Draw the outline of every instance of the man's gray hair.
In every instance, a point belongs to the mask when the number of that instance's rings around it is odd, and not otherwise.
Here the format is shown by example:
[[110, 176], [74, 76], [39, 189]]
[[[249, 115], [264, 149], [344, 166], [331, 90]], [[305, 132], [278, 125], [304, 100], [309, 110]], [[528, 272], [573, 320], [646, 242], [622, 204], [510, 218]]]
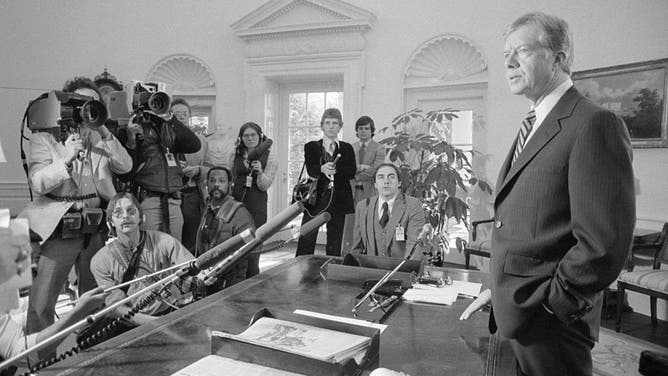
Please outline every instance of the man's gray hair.
[[523, 15], [518, 18], [510, 25], [506, 29], [504, 33], [504, 38], [521, 27], [527, 25], [534, 25], [543, 31], [539, 36], [539, 41], [541, 45], [555, 53], [562, 51], [565, 55], [565, 59], [562, 68], [567, 74], [571, 75], [571, 68], [574, 57], [574, 48], [573, 37], [567, 22], [561, 18], [540, 12], [532, 12]]

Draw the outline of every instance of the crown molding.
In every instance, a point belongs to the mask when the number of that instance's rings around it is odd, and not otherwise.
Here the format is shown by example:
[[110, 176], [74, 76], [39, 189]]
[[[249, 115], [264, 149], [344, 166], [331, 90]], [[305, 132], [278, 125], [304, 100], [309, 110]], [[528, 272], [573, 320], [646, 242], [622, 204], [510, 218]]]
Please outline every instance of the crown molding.
[[[271, 0], [231, 25], [236, 35], [245, 40], [285, 38], [323, 34], [356, 32], [363, 33], [369, 29], [375, 17], [372, 13], [360, 8], [339, 0]], [[295, 14], [300, 10], [306, 10], [312, 14], [321, 16], [321, 20], [280, 24], [281, 19], [289, 19], [290, 13]]]

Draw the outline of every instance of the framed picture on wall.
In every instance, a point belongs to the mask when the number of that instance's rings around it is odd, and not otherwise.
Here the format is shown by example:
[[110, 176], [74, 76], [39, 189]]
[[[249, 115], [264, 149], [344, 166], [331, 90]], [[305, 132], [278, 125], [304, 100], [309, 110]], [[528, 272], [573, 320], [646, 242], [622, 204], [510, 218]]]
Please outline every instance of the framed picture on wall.
[[579, 92], [594, 102], [611, 110], [623, 118], [628, 128], [634, 147], [642, 148], [659, 147], [668, 147], [668, 135], [667, 131], [668, 115], [668, 104], [666, 100], [668, 84], [668, 59], [657, 60], [574, 72], [572, 76], [575, 86]]

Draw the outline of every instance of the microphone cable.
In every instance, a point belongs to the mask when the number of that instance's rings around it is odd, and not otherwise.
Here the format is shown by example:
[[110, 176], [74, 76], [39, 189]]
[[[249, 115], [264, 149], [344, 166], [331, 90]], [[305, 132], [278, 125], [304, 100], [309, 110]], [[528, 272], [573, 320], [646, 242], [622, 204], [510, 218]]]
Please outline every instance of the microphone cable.
[[40, 361], [33, 366], [29, 367], [29, 370], [20, 375], [23, 376], [29, 376], [39, 370], [47, 367], [74, 355], [92, 346], [95, 340], [103, 339], [109, 335], [113, 329], [114, 329], [119, 325], [122, 320], [128, 320], [134, 316], [159, 296], [159, 292], [152, 291], [149, 295], [143, 298], [128, 312], [122, 316], [116, 318], [104, 327], [89, 336], [78, 342], [77, 346], [73, 346], [70, 350], [65, 351], [59, 355], [54, 355], [49, 359]]

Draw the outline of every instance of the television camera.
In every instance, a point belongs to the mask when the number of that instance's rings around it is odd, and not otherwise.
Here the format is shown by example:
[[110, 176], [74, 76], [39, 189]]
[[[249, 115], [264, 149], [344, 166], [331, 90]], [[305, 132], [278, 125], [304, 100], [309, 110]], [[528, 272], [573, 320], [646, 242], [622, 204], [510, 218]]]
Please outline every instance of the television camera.
[[165, 91], [165, 83], [156, 83], [137, 81], [133, 81], [126, 90], [130, 99], [131, 97], [131, 105], [132, 111], [139, 114], [144, 112], [149, 111], [157, 115], [162, 115], [169, 112], [171, 103], [171, 98]]
[[74, 93], [59, 91], [51, 91], [42, 95], [30, 103], [27, 110], [27, 124], [29, 129], [33, 132], [47, 130], [54, 128], [60, 128], [62, 136], [68, 133], [76, 132], [80, 124], [84, 124], [90, 127], [98, 127], [104, 124], [108, 117], [107, 109], [103, 103], [90, 97]]

